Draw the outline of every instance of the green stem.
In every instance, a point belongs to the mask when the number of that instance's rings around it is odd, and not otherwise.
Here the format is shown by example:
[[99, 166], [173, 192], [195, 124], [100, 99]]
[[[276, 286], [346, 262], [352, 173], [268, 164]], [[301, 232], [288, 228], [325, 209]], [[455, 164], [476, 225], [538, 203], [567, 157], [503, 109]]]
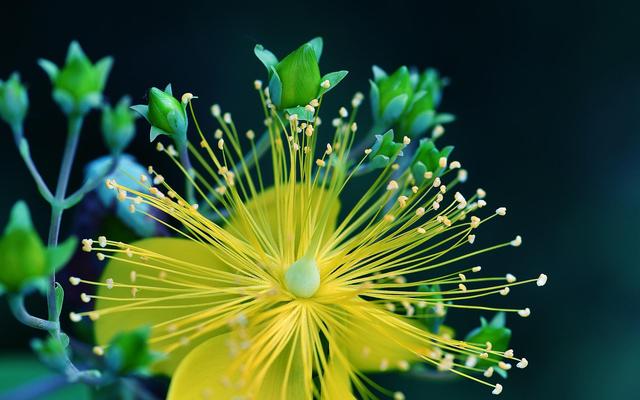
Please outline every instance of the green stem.
[[[176, 143], [179, 149], [179, 153], [180, 161], [189, 175], [193, 179], [195, 175], [189, 156], [188, 151], [188, 146], [184, 143]], [[186, 194], [187, 201], [192, 204], [195, 203], [195, 196], [194, 187], [189, 178], [185, 178]]]
[[46, 201], [50, 203], [53, 201], [53, 196], [50, 190], [40, 174], [31, 157], [27, 140], [24, 137], [23, 125], [14, 125], [12, 129], [15, 143], [23, 160], [34, 180], [39, 191]]
[[110, 164], [105, 173], [101, 175], [101, 176], [91, 180], [87, 180], [80, 188], [70, 195], [63, 200], [61, 206], [64, 210], [68, 209], [72, 207], [82, 200], [86, 194], [94, 190], [100, 184], [110, 175], [114, 173], [118, 165], [120, 158], [120, 154], [113, 154]]
[[24, 303], [24, 296], [21, 294], [17, 294], [9, 297], [9, 305], [12, 312], [16, 319], [25, 325], [37, 329], [51, 331], [59, 330], [59, 322], [46, 320], [32, 316], [26, 309]]

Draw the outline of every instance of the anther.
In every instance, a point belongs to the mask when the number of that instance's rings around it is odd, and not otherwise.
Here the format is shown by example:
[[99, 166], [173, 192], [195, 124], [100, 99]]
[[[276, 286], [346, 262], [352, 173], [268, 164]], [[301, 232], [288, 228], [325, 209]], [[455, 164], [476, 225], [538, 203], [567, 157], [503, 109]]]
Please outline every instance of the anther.
[[502, 369], [506, 371], [511, 369], [512, 368], [511, 364], [504, 362], [505, 361], [500, 361], [498, 364], [498, 366]]
[[445, 131], [444, 127], [442, 125], [438, 125], [433, 129], [432, 134], [432, 138], [437, 138], [443, 135]]
[[262, 85], [263, 85], [261, 80], [255, 80], [254, 83], [254, 87], [256, 90], [260, 90], [262, 89]]
[[70, 312], [69, 315], [70, 320], [73, 322], [78, 322], [82, 320], [82, 316], [74, 312]]
[[472, 272], [477, 273], [475, 272], [480, 272], [482, 268], [481, 266], [477, 266], [472, 268]]
[[526, 368], [528, 365], [528, 361], [527, 359], [523, 357], [516, 365], [517, 368], [522, 369]]
[[394, 190], [397, 190], [399, 186], [398, 187], [398, 183], [394, 180], [392, 180], [388, 183], [387, 188], [388, 191]]
[[508, 349], [508, 350], [504, 352], [504, 357], [511, 358], [514, 356], [514, 352], [513, 349]]
[[509, 273], [505, 276], [505, 278], [508, 283], [512, 283], [516, 282], [517, 279], [513, 274]]
[[114, 285], [114, 280], [111, 278], [107, 278], [105, 282], [106, 282], [107, 289], [113, 289]]
[[80, 297], [81, 301], [85, 303], [89, 303], [91, 300], [90, 296], [89, 296], [85, 293], [81, 293]]
[[518, 311], [518, 313], [520, 316], [525, 318], [530, 316], [531, 313], [530, 308], [526, 307], [528, 308], [523, 309]]
[[470, 244], [473, 244], [475, 240], [476, 235], [470, 234], [472, 235], [468, 235], [467, 239]]
[[495, 386], [491, 394], [498, 395], [502, 392], [503, 388], [501, 384], [497, 383], [499, 384], [495, 384]]
[[72, 284], [70, 285], [77, 286], [81, 282], [80, 278], [71, 276], [70, 278], [69, 276], [69, 282]]
[[99, 261], [103, 261], [106, 258], [104, 254], [99, 252], [100, 253], [96, 253], [97, 258]]
[[510, 288], [508, 287], [504, 287], [504, 288], [499, 291], [499, 292], [502, 296], [506, 296], [510, 292]]
[[321, 82], [320, 86], [325, 89], [328, 89], [331, 85], [329, 80], [325, 80]]
[[99, 236], [98, 239], [99, 246], [103, 248], [106, 247], [107, 243], [107, 240], [105, 236]]
[[501, 207], [495, 210], [496, 214], [500, 216], [505, 216], [506, 214], [506, 209], [505, 207]]
[[484, 371], [483, 375], [488, 378], [489, 378], [493, 375], [494, 371], [494, 369], [493, 367], [489, 367]]
[[230, 124], [232, 121], [231, 113], [227, 112], [223, 114], [223, 119], [225, 123]]
[[522, 237], [519, 235], [518, 235], [510, 242], [511, 246], [515, 247], [519, 247], [522, 243]]
[[449, 166], [450, 169], [454, 169], [461, 168], [461, 163], [458, 161], [452, 161]]
[[543, 274], [540, 274], [536, 281], [537, 286], [541, 287], [545, 285], [546, 284], [548, 279], [547, 275]]
[[99, 356], [103, 356], [104, 354], [104, 349], [100, 346], [94, 346], [92, 349], [92, 351], [95, 355]]

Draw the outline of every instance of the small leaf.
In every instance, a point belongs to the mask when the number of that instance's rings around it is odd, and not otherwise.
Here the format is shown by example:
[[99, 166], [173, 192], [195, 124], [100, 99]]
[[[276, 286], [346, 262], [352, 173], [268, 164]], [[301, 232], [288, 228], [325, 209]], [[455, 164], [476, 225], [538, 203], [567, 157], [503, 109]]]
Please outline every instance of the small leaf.
[[161, 135], [165, 135], [170, 136], [170, 134], [152, 125], [150, 129], [150, 142], [153, 142], [157, 137]]
[[372, 80], [370, 80], [370, 98], [371, 108], [375, 116], [376, 115], [378, 111], [380, 106], [379, 107], [380, 96], [379, 89], [376, 83]]
[[50, 273], [54, 273], [64, 266], [68, 262], [75, 252], [78, 243], [77, 238], [72, 236], [56, 247], [47, 249], [47, 259], [49, 271]]
[[440, 113], [435, 116], [434, 120], [434, 124], [444, 124], [449, 123], [455, 121], [455, 117], [453, 114], [445, 113]]
[[138, 104], [140, 105], [134, 105], [129, 108], [136, 112], [140, 115], [143, 116], [148, 122], [148, 112], [149, 108], [148, 105]]
[[314, 113], [311, 112], [304, 107], [298, 106], [299, 107], [294, 107], [286, 109], [285, 111], [290, 115], [297, 115], [299, 121], [312, 121]]
[[316, 58], [316, 59], [319, 63], [322, 54], [323, 48], [323, 41], [322, 37], [316, 37], [314, 38], [307, 43], [310, 44], [314, 51]]
[[388, 76], [386, 72], [381, 68], [375, 65], [371, 67], [372, 68], [374, 79], [376, 82], [381, 79], [385, 78]]
[[61, 285], [57, 282], [55, 284], [56, 312], [56, 318], [59, 320], [61, 314], [64, 298], [64, 290]]
[[383, 112], [382, 117], [383, 121], [390, 123], [394, 122], [402, 113], [404, 109], [409, 98], [407, 94], [401, 94], [392, 99], [387, 105]]
[[271, 68], [272, 73], [271, 78], [269, 84], [269, 91], [271, 99], [276, 106], [280, 105], [282, 93], [282, 83], [279, 76], [277, 70], [276, 72], [275, 66]]
[[328, 80], [330, 84], [328, 88], [321, 87], [318, 97], [324, 94], [332, 89], [344, 79], [349, 72], [345, 70], [340, 71], [332, 72], [325, 75], [321, 78], [321, 82]]
[[38, 61], [38, 65], [43, 69], [48, 76], [51, 81], [53, 82], [57, 78], [59, 71], [58, 67], [52, 62], [48, 60], [44, 59], [39, 59]]
[[164, 92], [170, 95], [171, 96], [173, 96], [172, 90], [172, 86], [170, 82], [166, 87], [165, 86]]
[[276, 56], [270, 51], [266, 49], [261, 45], [257, 44], [254, 48], [254, 53], [259, 60], [263, 63], [270, 75], [272, 73], [272, 69], [278, 64], [278, 60]]

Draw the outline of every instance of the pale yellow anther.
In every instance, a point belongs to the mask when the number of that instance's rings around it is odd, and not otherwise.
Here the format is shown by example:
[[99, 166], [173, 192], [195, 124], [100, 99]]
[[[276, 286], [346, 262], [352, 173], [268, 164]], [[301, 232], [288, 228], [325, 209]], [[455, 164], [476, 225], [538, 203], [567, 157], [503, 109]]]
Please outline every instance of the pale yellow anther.
[[411, 143], [411, 139], [407, 136], [404, 136], [403, 139], [403, 143], [405, 146]]
[[328, 89], [331, 85], [329, 80], [325, 80], [321, 82], [320, 86], [325, 89]]
[[420, 227], [419, 226], [416, 230], [419, 234], [423, 234], [427, 232], [426, 231], [424, 228]]
[[230, 124], [232, 121], [231, 113], [227, 112], [223, 114], [223, 119], [225, 123]]
[[503, 388], [501, 384], [497, 383], [494, 388], [492, 392], [492, 394], [497, 395], [501, 394], [503, 389]]
[[89, 303], [91, 300], [90, 296], [89, 296], [85, 293], [81, 293], [80, 297], [81, 301], [85, 303]]
[[316, 161], [316, 165], [319, 167], [324, 167], [326, 165], [325, 161], [321, 159], [317, 159]]
[[506, 281], [510, 283], [516, 282], [517, 279], [513, 274], [509, 273], [505, 276]]
[[305, 110], [313, 114], [315, 113], [315, 109], [313, 105], [308, 104], [305, 106]]
[[245, 135], [247, 139], [252, 140], [254, 140], [255, 136], [255, 132], [251, 129], [247, 131]]
[[215, 104], [211, 106], [211, 112], [214, 117], [219, 118], [221, 114], [221, 109], [219, 105], [217, 104]]
[[388, 184], [386, 189], [389, 191], [393, 190], [397, 190], [399, 186], [396, 180], [391, 180]]
[[95, 346], [92, 348], [92, 352], [96, 355], [99, 356], [103, 356], [104, 354], [104, 348], [100, 346]]
[[473, 244], [475, 240], [476, 236], [472, 234], [470, 236], [469, 234], [467, 238], [468, 242], [468, 243]]
[[81, 281], [80, 278], [71, 276], [70, 278], [69, 276], [69, 281], [71, 284], [71, 285], [75, 286], [79, 285]]
[[520, 310], [518, 312], [519, 315], [524, 318], [529, 317], [531, 313], [530, 308], [527, 307], [527, 308]]
[[501, 207], [495, 210], [496, 214], [500, 216], [505, 216], [506, 214], [506, 209], [505, 207]]
[[417, 216], [421, 216], [425, 214], [425, 208], [421, 207], [420, 207], [416, 209], [415, 213]]
[[100, 253], [96, 253], [97, 258], [99, 261], [103, 261], [106, 258], [104, 254], [99, 252]]
[[218, 140], [217, 145], [217, 146], [219, 150], [223, 150], [224, 146], [224, 138], [223, 140], [222, 138]]
[[445, 168], [447, 165], [447, 158], [445, 157], [440, 157], [438, 163], [440, 168]]

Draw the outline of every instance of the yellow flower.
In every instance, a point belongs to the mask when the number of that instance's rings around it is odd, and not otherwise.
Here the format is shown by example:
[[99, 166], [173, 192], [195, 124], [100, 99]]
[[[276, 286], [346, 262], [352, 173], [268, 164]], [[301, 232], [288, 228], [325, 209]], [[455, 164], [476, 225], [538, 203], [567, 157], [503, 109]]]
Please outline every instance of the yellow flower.
[[[476, 215], [486, 203], [481, 190], [468, 198], [451, 190], [462, 178], [458, 163], [441, 160], [442, 176], [416, 181], [408, 170], [390, 162], [360, 194], [352, 182], [355, 173], [345, 171], [356, 128], [354, 120], [360, 101], [354, 101], [349, 120], [338, 123], [332, 139], [320, 133], [317, 113], [322, 99], [312, 100], [313, 119], [306, 123], [294, 117], [284, 119], [271, 108], [268, 93], [256, 85], [263, 103], [270, 146], [271, 167], [267, 169], [243, 153], [240, 136], [231, 116], [213, 108], [222, 129], [210, 137], [199, 130], [199, 147], [189, 144], [190, 155], [197, 161], [195, 174], [185, 170], [171, 146], [157, 146], [177, 164], [200, 196], [200, 204], [189, 204], [150, 166], [153, 182], [140, 178], [143, 189], [126, 187], [111, 179], [106, 181], [121, 201], [130, 203], [131, 211], [147, 213], [135, 205], [145, 203], [170, 216], [170, 222], [162, 222], [175, 231], [178, 238], [152, 238], [129, 244], [102, 238], [83, 241], [83, 249], [109, 261], [99, 283], [73, 277], [70, 282], [97, 286], [96, 295], [83, 294], [83, 301], [95, 301], [95, 310], [71, 315], [74, 321], [86, 316], [95, 321], [97, 355], [116, 333], [143, 325], [151, 326], [150, 348], [166, 353], [166, 358], [153, 366], [153, 371], [172, 375], [168, 399], [215, 399], [238, 398], [269, 399], [349, 399], [357, 392], [364, 398], [404, 395], [377, 386], [365, 375], [371, 371], [407, 370], [416, 361], [481, 382], [499, 393], [503, 387], [485, 380], [470, 359], [491, 357], [520, 362], [512, 352], [497, 351], [488, 343], [469, 343], [452, 338], [451, 330], [429, 331], [416, 321], [416, 311], [429, 306], [441, 314], [447, 307], [524, 313], [522, 309], [497, 309], [470, 304], [475, 298], [502, 293], [507, 288], [537, 280], [516, 281], [510, 277], [474, 277], [481, 268], [467, 264], [467, 257], [520, 243], [520, 239], [478, 249], [473, 247], [477, 227], [507, 211], [501, 208], [479, 219]], [[441, 286], [441, 291], [417, 291], [424, 284]], [[357, 167], [366, 163], [371, 150], [357, 156]], [[253, 130], [247, 133], [248, 147], [255, 150]], [[341, 200], [358, 200], [346, 210], [341, 210]]]

